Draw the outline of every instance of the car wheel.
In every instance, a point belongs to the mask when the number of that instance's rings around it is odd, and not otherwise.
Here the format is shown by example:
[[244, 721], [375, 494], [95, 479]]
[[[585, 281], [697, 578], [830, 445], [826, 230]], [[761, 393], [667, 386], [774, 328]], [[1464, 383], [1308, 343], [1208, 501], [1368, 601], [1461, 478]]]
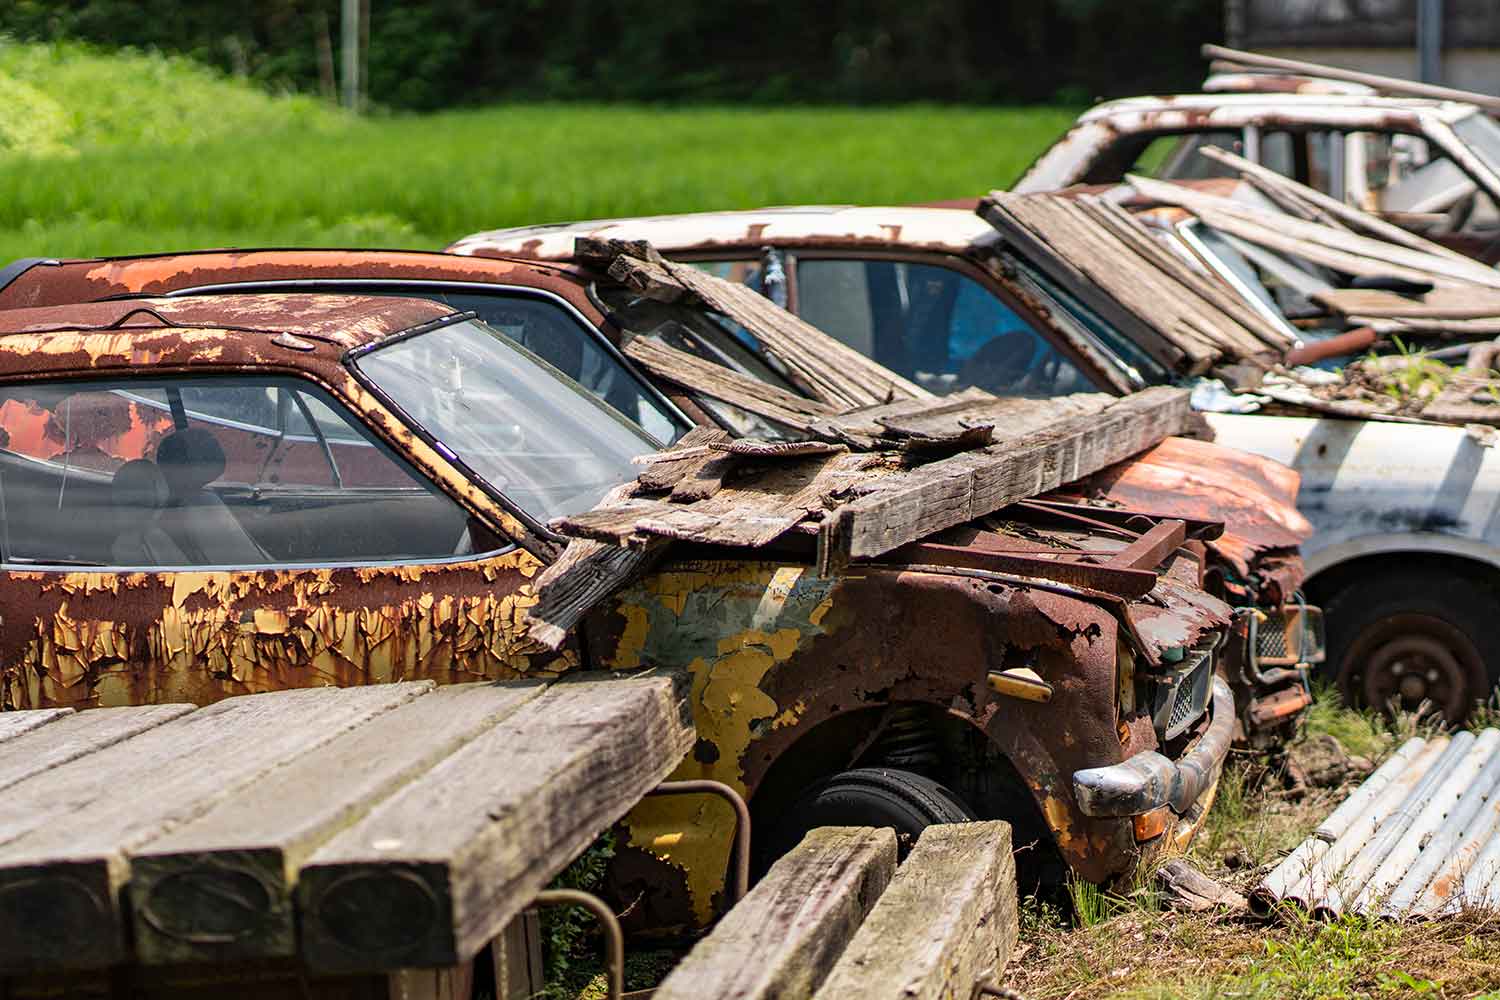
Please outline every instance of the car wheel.
[[904, 858], [924, 829], [933, 824], [969, 822], [976, 818], [971, 809], [942, 784], [913, 772], [871, 766], [842, 772], [812, 784], [773, 827], [762, 856], [762, 868], [794, 847], [810, 830], [825, 826], [868, 826], [895, 829], [899, 856]]
[[1488, 698], [1500, 674], [1500, 639], [1492, 625], [1500, 618], [1500, 602], [1480, 585], [1458, 574], [1422, 572], [1383, 577], [1352, 585], [1333, 598], [1326, 614], [1329, 654], [1325, 667], [1348, 703], [1385, 710], [1393, 703], [1406, 711], [1416, 710], [1426, 700], [1451, 723], [1463, 720], [1475, 702]]

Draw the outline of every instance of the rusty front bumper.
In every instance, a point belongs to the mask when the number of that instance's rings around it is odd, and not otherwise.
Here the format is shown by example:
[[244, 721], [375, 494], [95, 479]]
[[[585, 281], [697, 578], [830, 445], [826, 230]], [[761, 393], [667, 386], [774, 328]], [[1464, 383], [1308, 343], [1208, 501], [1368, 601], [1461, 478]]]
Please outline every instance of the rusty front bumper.
[[1142, 752], [1119, 764], [1076, 771], [1073, 776], [1074, 795], [1081, 811], [1091, 817], [1136, 817], [1168, 805], [1179, 817], [1215, 785], [1228, 752], [1234, 729], [1235, 711], [1233, 694], [1222, 678], [1214, 677], [1210, 720], [1205, 733], [1195, 746], [1175, 762], [1156, 751]]

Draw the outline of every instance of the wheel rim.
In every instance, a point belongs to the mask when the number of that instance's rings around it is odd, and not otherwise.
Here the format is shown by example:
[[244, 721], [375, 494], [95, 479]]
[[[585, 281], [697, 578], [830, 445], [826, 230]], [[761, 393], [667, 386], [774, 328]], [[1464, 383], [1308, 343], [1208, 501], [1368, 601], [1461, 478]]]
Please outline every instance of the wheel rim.
[[1454, 625], [1431, 615], [1411, 613], [1391, 616], [1365, 630], [1352, 645], [1340, 671], [1339, 683], [1346, 700], [1385, 710], [1393, 702], [1406, 711], [1417, 711], [1426, 700], [1450, 722], [1460, 721], [1485, 689], [1485, 668], [1481, 655], [1467, 635]]

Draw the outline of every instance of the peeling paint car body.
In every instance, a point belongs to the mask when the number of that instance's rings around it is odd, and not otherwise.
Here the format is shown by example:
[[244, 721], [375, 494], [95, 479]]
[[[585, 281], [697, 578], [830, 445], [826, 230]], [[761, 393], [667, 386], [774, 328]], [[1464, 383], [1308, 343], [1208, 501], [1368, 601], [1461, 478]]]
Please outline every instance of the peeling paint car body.
[[[811, 275], [814, 267], [858, 262], [909, 268], [908, 281], [917, 267], [965, 283], [955, 298], [970, 290], [991, 297], [1055, 355], [1077, 369], [1086, 389], [1127, 392], [1166, 375], [1146, 369], [1149, 358], [1117, 355], [1116, 346], [1080, 324], [1067, 322], [1051, 291], [1038, 285], [1018, 256], [997, 244], [993, 228], [971, 211], [922, 207], [810, 206], [537, 226], [475, 234], [454, 243], [449, 251], [478, 257], [516, 255], [558, 262], [571, 260], [577, 238], [645, 240], [668, 256], [721, 271], [736, 267], [740, 275], [777, 274], [788, 307], [829, 330], [840, 329], [834, 317], [859, 292]], [[1225, 521], [1227, 532], [1209, 545], [1217, 560], [1212, 591], [1239, 606], [1257, 605], [1283, 624], [1299, 613], [1283, 609], [1304, 586], [1304, 570], [1298, 551], [1312, 529], [1294, 507], [1299, 480], [1285, 469], [1248, 453], [1176, 438], [1133, 463], [1117, 477], [1080, 484], [1083, 493], [1105, 501]], [[1243, 674], [1230, 676], [1240, 707], [1242, 732], [1269, 746], [1307, 704], [1294, 660], [1260, 666], [1248, 657]], [[981, 382], [991, 392], [1044, 395], [1063, 387]], [[922, 372], [901, 373], [922, 382]], [[861, 349], [884, 361], [879, 350]]]
[[[1460, 102], [1360, 94], [1300, 92], [1222, 92], [1122, 99], [1092, 107], [1027, 170], [1012, 188], [1017, 193], [1051, 192], [1079, 184], [1114, 184], [1132, 170], [1180, 180], [1225, 175], [1194, 153], [1199, 143], [1229, 145], [1248, 158], [1356, 206], [1389, 215], [1390, 220], [1491, 264], [1500, 257], [1500, 128], [1478, 107]], [[1173, 144], [1158, 163], [1141, 159], [1157, 141]]]
[[[1071, 870], [1095, 882], [1125, 875], [1148, 853], [1183, 843], [1197, 831], [1214, 793], [1234, 714], [1217, 696], [1212, 669], [1237, 614], [1201, 589], [1203, 540], [1212, 541], [1220, 525], [1195, 521], [1188, 541], [1152, 567], [1149, 594], [1124, 595], [1021, 575], [890, 557], [827, 579], [814, 572], [811, 540], [749, 558], [739, 552], [685, 550], [592, 615], [556, 655], [524, 640], [525, 610], [536, 600], [532, 578], [558, 555], [560, 538], [392, 404], [357, 368], [356, 358], [384, 343], [411, 343], [468, 315], [429, 300], [298, 294], [262, 288], [257, 294], [119, 300], [0, 310], [0, 392], [29, 392], [50, 380], [236, 376], [263, 371], [313, 386], [467, 516], [475, 554], [350, 565], [172, 568], [23, 564], [4, 567], [5, 617], [0, 633], [6, 707], [95, 706], [184, 698], [202, 703], [250, 690], [429, 677], [440, 682], [556, 675], [577, 669], [689, 669], [700, 745], [676, 776], [720, 779], [748, 796], [760, 816], [775, 816], [807, 781], [862, 761], [878, 764], [916, 733], [982, 813], [1012, 815]], [[642, 918], [657, 926], [702, 924], [722, 904], [732, 838], [728, 810], [708, 796], [650, 800], [626, 818], [615, 884], [627, 900], [650, 887]], [[1054, 553], [1059, 546], [1112, 554], [1127, 542], [1068, 513], [1007, 512], [948, 541], [978, 551]], [[1141, 798], [1090, 815], [1080, 804], [1074, 778], [1141, 758], [1183, 776], [1176, 799]], [[409, 255], [432, 263], [509, 274], [510, 287], [546, 291], [570, 317], [591, 310], [586, 281], [566, 268]], [[51, 464], [75, 451], [119, 463], [146, 459], [163, 441], [79, 422], [61, 431], [67, 450], [30, 455]], [[9, 418], [19, 441], [47, 441], [67, 393]], [[999, 675], [1013, 668], [1037, 677], [1050, 689], [1046, 700], [1017, 696]], [[220, 265], [204, 254], [187, 271], [194, 281]], [[1180, 708], [1165, 739], [1157, 723]], [[139, 270], [161, 280], [160, 260]]]

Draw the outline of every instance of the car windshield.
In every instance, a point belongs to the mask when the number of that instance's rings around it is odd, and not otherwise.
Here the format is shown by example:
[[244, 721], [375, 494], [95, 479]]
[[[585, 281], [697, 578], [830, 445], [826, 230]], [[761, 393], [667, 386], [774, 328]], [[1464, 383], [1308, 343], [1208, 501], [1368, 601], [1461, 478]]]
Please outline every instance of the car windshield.
[[1492, 173], [1500, 177], [1500, 125], [1485, 114], [1477, 111], [1453, 123], [1452, 129], [1484, 163]]
[[[731, 320], [702, 306], [678, 302], [666, 303], [643, 297], [623, 286], [598, 284], [594, 288], [595, 297], [622, 331], [653, 340], [798, 395], [806, 395], [779, 369], [777, 360], [763, 353], [753, 335]], [[785, 437], [783, 430], [757, 416], [725, 402], [695, 394], [695, 400], [737, 435], [771, 438]]]
[[403, 338], [358, 357], [354, 366], [416, 423], [480, 477], [541, 522], [591, 508], [611, 488], [635, 476], [632, 457], [659, 450], [660, 444], [547, 362], [480, 320], [464, 320]]

